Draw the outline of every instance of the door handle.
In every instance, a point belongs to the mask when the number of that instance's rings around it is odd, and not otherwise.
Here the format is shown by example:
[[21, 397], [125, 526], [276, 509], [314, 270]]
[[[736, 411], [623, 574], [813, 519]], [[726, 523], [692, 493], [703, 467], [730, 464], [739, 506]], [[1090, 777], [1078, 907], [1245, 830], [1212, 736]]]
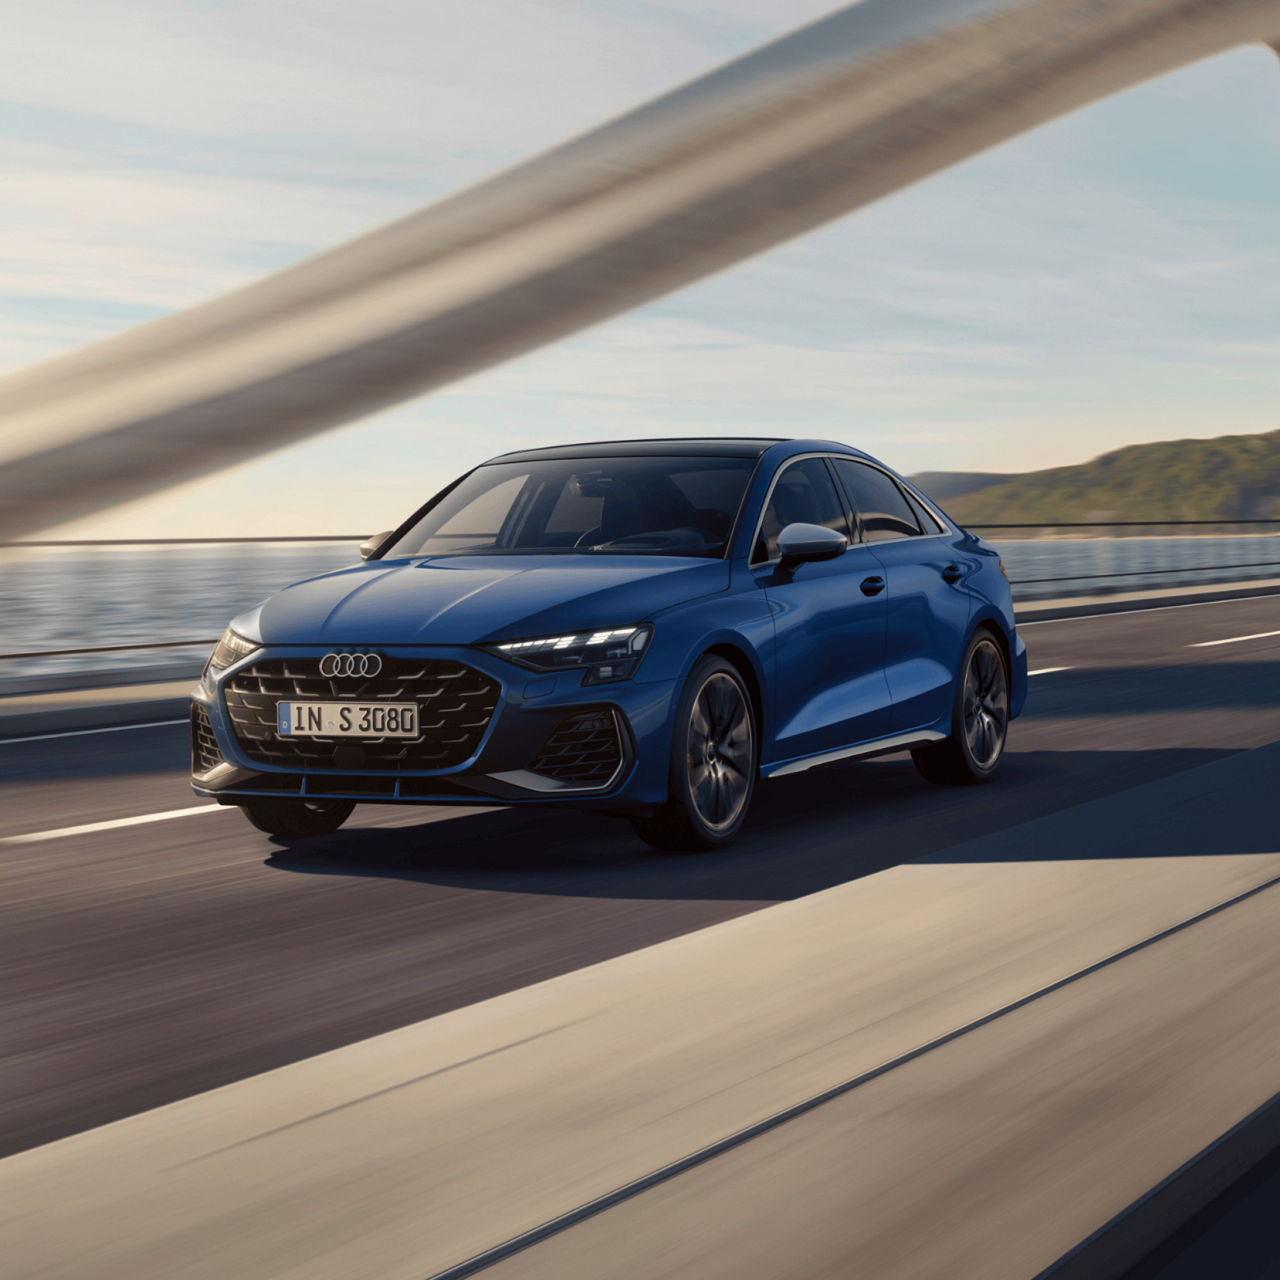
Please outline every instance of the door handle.
[[883, 577], [879, 576], [869, 576], [860, 582], [860, 588], [863, 594], [869, 596], [875, 596], [884, 590], [885, 584]]
[[955, 584], [959, 582], [964, 575], [964, 571], [962, 567], [956, 564], [949, 564], [941, 570], [941, 576], [944, 581], [949, 584]]

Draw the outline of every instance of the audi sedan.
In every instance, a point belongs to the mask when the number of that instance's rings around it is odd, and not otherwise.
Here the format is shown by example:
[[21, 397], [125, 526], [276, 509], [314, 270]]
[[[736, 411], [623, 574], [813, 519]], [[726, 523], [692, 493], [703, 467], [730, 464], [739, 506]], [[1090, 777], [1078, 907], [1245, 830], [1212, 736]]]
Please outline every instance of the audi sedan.
[[998, 553], [885, 466], [851, 447], [820, 441], [723, 439], [616, 442], [510, 453], [478, 467], [429, 500], [399, 528], [365, 542], [362, 563], [292, 585], [232, 621], [210, 657], [190, 709], [195, 792], [240, 807], [253, 825], [283, 839], [333, 832], [360, 803], [566, 806], [625, 815], [645, 841], [662, 849], [693, 850], [723, 846], [743, 827], [758, 782], [845, 758], [908, 750], [924, 778], [935, 783], [982, 783], [993, 777], [1027, 689], [1027, 659]]

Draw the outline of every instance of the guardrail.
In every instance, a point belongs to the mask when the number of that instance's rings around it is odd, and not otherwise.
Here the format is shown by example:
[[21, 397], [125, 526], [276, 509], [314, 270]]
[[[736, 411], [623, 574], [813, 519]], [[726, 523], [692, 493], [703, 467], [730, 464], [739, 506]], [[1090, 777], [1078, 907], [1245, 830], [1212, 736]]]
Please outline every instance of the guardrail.
[[[93, 667], [115, 655], [209, 649], [229, 616], [287, 581], [352, 560], [363, 534], [9, 541], [0, 543], [0, 555], [48, 552], [46, 565], [26, 564], [34, 573], [27, 594], [39, 586], [46, 598], [39, 609], [27, 609], [21, 581], [0, 594], [0, 615], [7, 614], [16, 634], [47, 635], [54, 645], [29, 644], [0, 652], [0, 662], [34, 664], [37, 669], [61, 662]], [[1000, 546], [1013, 572], [1012, 585], [1021, 598], [1061, 594], [1104, 593], [1180, 577], [1189, 584], [1205, 581], [1207, 575], [1271, 576], [1262, 571], [1280, 569], [1280, 555], [1256, 554], [1280, 534], [1280, 518], [1232, 520], [1114, 520], [984, 524], [978, 530]], [[121, 633], [141, 625], [163, 630], [164, 617], [199, 615], [203, 610], [210, 630], [197, 639]], [[72, 610], [89, 613], [108, 634], [103, 644], [78, 644], [67, 614]], [[178, 553], [222, 548], [235, 554], [198, 563], [181, 554], [150, 561], [127, 554], [148, 549]], [[102, 596], [112, 597], [116, 619], [104, 618]], [[215, 568], [222, 577], [215, 590], [202, 590]], [[1252, 553], [1247, 559], [1230, 559], [1226, 545]], [[265, 554], [244, 560], [243, 553], [257, 549]], [[127, 603], [113, 597], [132, 592], [134, 599]], [[63, 559], [59, 552], [89, 552]], [[1081, 537], [1085, 530], [1097, 530], [1098, 537]], [[335, 548], [332, 564], [322, 550]], [[123, 552], [127, 567], [110, 553]], [[194, 590], [199, 600], [184, 600]]]

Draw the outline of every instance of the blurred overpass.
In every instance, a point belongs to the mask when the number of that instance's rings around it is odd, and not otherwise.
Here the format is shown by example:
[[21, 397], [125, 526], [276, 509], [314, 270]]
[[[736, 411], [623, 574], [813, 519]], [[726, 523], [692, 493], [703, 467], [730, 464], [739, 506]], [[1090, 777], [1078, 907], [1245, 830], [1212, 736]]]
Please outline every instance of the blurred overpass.
[[863, 0], [565, 145], [415, 215], [225, 297], [0, 380], [0, 539], [23, 535], [273, 450], [501, 361], [699, 279], [1096, 98], [1242, 43], [1280, 41], [1280, 0]]

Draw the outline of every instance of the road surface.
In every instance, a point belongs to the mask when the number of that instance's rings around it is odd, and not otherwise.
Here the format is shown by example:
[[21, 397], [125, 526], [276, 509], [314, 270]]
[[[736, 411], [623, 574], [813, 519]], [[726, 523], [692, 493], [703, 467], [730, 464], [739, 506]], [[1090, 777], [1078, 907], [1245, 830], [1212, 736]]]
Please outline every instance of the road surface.
[[[224, 810], [0, 844], [0, 1152], [10, 1154], [781, 901], [810, 893], [1280, 738], [1280, 598], [1267, 598], [1026, 624], [1033, 676], [1028, 712], [1014, 725], [1002, 777], [990, 788], [940, 789], [921, 782], [906, 756], [830, 767], [764, 785], [748, 835], [730, 851], [692, 858], [655, 855], [612, 819], [538, 812], [363, 808], [334, 836], [287, 850]], [[26, 836], [198, 807], [185, 781], [186, 729], [178, 725], [0, 744], [3, 836]], [[1132, 851], [1146, 853], [1142, 830], [1134, 830]]]

